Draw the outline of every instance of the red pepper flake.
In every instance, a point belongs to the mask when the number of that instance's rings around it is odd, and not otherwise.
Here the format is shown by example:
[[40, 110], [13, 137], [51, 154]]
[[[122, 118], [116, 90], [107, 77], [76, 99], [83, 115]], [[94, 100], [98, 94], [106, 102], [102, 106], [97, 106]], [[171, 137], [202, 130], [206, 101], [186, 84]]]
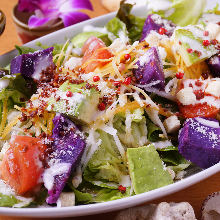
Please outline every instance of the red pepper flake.
[[27, 120], [28, 119], [26, 114], [22, 113], [21, 118], [18, 119], [22, 122], [23, 122]]
[[116, 91], [117, 94], [120, 94], [121, 86], [119, 86]]
[[204, 83], [199, 80], [198, 79], [195, 83], [195, 85], [199, 87], [203, 85], [203, 84]]
[[179, 41], [179, 45], [182, 45], [182, 43], [183, 42]]
[[100, 79], [100, 77], [98, 76], [94, 76], [93, 79], [94, 82], [98, 82]]
[[204, 31], [203, 35], [206, 36], [210, 35], [209, 34], [209, 32], [208, 31]]
[[121, 82], [119, 81], [115, 81], [112, 83], [116, 86], [120, 86], [121, 84]]
[[208, 40], [203, 40], [203, 45], [205, 46], [209, 46], [210, 45], [210, 41]]
[[197, 90], [195, 91], [194, 92], [195, 96], [196, 94], [196, 99], [199, 100], [204, 98], [204, 92], [201, 90]]
[[131, 83], [131, 77], [127, 77], [124, 81], [123, 84], [128, 85], [132, 84]]
[[184, 75], [184, 73], [183, 72], [180, 72], [176, 73], [176, 78], [178, 79], [182, 79]]
[[102, 102], [98, 105], [98, 109], [101, 111], [104, 111], [106, 107], [106, 105]]
[[159, 34], [162, 35], [163, 35], [168, 31], [166, 29], [161, 27], [159, 30]]
[[193, 51], [191, 48], [187, 48], [187, 52], [190, 53], [194, 52]]
[[202, 54], [200, 51], [196, 50], [194, 52], [196, 53], [199, 58]]
[[211, 39], [211, 44], [214, 45], [218, 44], [218, 40], [214, 39], [212, 41]]
[[121, 193], [125, 193], [126, 191], [126, 187], [124, 187], [121, 185], [119, 185], [118, 189]]
[[130, 60], [131, 59], [131, 55], [129, 54], [125, 54], [124, 57], [125, 60]]
[[66, 96], [68, 97], [72, 97], [73, 95], [74, 94], [70, 91], [67, 91]]

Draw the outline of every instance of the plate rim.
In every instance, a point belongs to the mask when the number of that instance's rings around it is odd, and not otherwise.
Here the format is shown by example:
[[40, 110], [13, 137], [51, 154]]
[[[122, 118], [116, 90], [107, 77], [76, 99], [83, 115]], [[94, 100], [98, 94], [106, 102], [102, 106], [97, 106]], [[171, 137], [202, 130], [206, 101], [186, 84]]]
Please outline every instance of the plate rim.
[[[18, 208], [0, 207], [0, 215], [9, 216], [30, 217], [34, 218], [43, 217], [71, 217], [91, 215], [95, 214], [99, 214], [112, 211], [116, 211], [124, 208], [128, 208], [134, 206], [168, 195], [184, 189], [203, 180], [220, 171], [220, 163], [219, 163], [209, 168], [192, 175], [180, 181], [151, 191], [125, 198], [112, 201], [94, 204], [83, 205], [57, 208], [58, 207], [48, 208]], [[37, 41], [48, 41], [53, 35], [58, 36], [66, 33], [70, 34], [71, 30], [75, 31], [72, 36], [81, 30], [84, 25], [93, 24], [97, 22], [101, 22], [106, 21], [112, 18], [116, 15], [116, 12], [112, 12], [74, 25], [67, 27], [42, 37], [23, 45], [34, 47]], [[5, 63], [5, 60], [9, 60], [16, 55], [16, 50], [12, 50], [0, 56], [0, 64], [1, 62]], [[140, 7], [134, 7], [133, 12], [136, 13], [146, 10], [139, 6]], [[77, 32], [77, 27], [79, 29]]]

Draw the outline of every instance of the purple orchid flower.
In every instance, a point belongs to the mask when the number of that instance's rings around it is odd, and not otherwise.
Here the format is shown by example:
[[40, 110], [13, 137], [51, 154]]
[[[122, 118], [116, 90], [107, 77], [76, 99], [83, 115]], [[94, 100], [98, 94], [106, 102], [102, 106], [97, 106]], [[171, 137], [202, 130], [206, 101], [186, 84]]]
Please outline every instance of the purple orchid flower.
[[33, 28], [52, 25], [53, 24], [60, 18], [63, 22], [65, 27], [69, 26], [88, 19], [90, 18], [88, 15], [82, 12], [78, 11], [82, 9], [93, 10], [92, 3], [88, 0], [19, 0], [18, 9], [21, 11], [31, 12], [35, 11], [35, 14], [30, 17], [28, 23], [29, 28]]

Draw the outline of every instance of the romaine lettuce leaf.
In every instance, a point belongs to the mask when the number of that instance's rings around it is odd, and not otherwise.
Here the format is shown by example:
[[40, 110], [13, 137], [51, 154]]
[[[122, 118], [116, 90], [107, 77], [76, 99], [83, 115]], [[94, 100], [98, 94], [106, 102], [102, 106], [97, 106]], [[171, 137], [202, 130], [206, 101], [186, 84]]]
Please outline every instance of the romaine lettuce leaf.
[[137, 195], [138, 194], [152, 190], [169, 184], [173, 183], [171, 176], [164, 165], [155, 148], [154, 145], [150, 145], [146, 146], [137, 148], [128, 148], [127, 151], [127, 156], [129, 171], [130, 176], [132, 181], [132, 186], [134, 187], [134, 191]]
[[112, 19], [106, 24], [105, 28], [106, 27], [109, 32], [113, 33], [116, 38], [119, 38], [122, 34], [124, 38], [125, 37], [128, 37], [128, 32], [126, 26], [119, 18], [116, 17]]
[[165, 148], [161, 148], [157, 149], [158, 153], [159, 153], [160, 157], [167, 166], [168, 167], [174, 171], [176, 173], [180, 172], [180, 171], [184, 170], [190, 166], [191, 164], [192, 163], [188, 161], [184, 158], [182, 156], [178, 151], [178, 148], [174, 146], [169, 146]]
[[122, 198], [129, 197], [131, 193], [130, 190], [132, 190], [128, 187], [127, 187], [125, 192], [123, 193], [116, 189], [100, 188], [102, 187], [95, 186], [86, 182], [84, 182], [80, 187], [76, 189], [71, 186], [71, 187], [75, 194], [76, 198], [76, 203], [78, 204], [82, 204], [95, 203], [111, 201]]
[[28, 198], [20, 196], [16, 196], [13, 190], [7, 185], [6, 185], [4, 181], [0, 180], [0, 191], [1, 189], [0, 196], [0, 207], [25, 207], [29, 205], [32, 201], [33, 200], [32, 198]]
[[113, 124], [114, 128], [117, 129], [118, 133], [118, 136], [123, 145], [128, 148], [129, 147], [136, 147], [143, 146], [147, 141], [147, 132], [146, 120], [141, 111], [139, 112], [138, 110], [132, 114], [131, 117], [133, 116], [131, 124], [131, 132], [126, 132], [125, 117], [124, 115], [118, 114], [114, 117]]
[[112, 136], [101, 130], [97, 130], [101, 137], [99, 137], [102, 141], [101, 145], [100, 145], [98, 150], [95, 152], [89, 162], [83, 175], [85, 180], [99, 186], [113, 188], [117, 188], [117, 184], [120, 182], [121, 178], [122, 175], [126, 175], [127, 173], [125, 161], [123, 159], [120, 155], [118, 149]]
[[180, 26], [185, 26], [190, 24], [193, 25], [197, 23], [203, 12], [206, 4], [206, 0], [172, 0], [172, 4], [168, 9], [164, 10], [154, 11], [154, 12], [167, 19]]
[[20, 202], [22, 202], [16, 198], [14, 197], [16, 196], [10, 195], [5, 195], [1, 193], [0, 194], [0, 206], [3, 207], [12, 207], [16, 204]]

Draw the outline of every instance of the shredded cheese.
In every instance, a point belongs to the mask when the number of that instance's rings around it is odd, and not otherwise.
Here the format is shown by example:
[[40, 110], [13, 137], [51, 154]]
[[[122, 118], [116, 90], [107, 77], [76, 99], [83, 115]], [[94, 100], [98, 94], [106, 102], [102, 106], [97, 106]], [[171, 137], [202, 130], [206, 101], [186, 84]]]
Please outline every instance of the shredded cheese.
[[2, 120], [0, 126], [0, 134], [2, 134], [4, 128], [7, 120], [7, 111], [8, 113], [7, 106], [7, 101], [9, 100], [5, 99], [3, 101], [3, 107]]
[[2, 139], [4, 140], [11, 131], [14, 126], [19, 122], [19, 119], [21, 115], [17, 116], [5, 127], [5, 128], [1, 136]]

